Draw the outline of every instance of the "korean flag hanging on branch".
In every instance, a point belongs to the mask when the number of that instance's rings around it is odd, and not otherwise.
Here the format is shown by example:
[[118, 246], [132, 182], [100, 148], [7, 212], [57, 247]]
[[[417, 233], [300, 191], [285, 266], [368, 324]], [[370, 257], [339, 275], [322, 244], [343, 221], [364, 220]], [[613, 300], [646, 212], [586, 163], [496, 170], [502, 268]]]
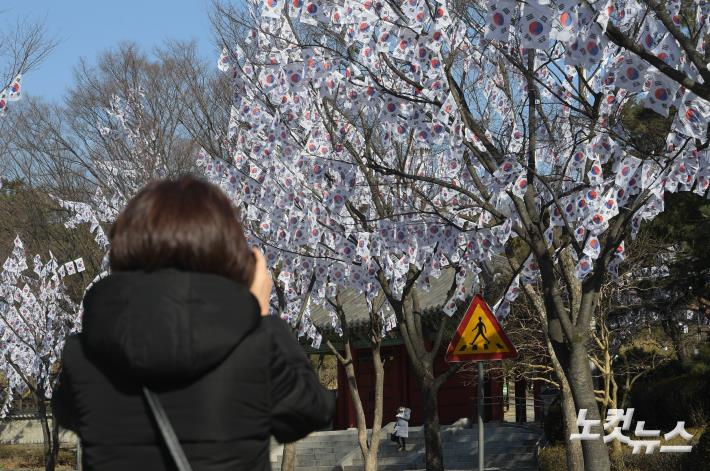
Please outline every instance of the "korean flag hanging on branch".
[[262, 0], [262, 7], [263, 5], [262, 14], [264, 17], [275, 18], [280, 18], [283, 7], [283, 5], [286, 0]]
[[675, 101], [675, 96], [679, 86], [677, 82], [667, 77], [665, 74], [657, 73], [652, 76], [649, 89], [647, 93], [645, 104], [644, 106], [666, 117], [668, 116], [668, 112], [669, 106], [673, 105]]
[[578, 21], [576, 9], [576, 2], [568, 0], [558, 0], [556, 6], [556, 11], [552, 23], [552, 29], [550, 33], [550, 37], [561, 42], [569, 42], [573, 37], [578, 27]]
[[262, 87], [266, 89], [270, 89], [274, 87], [279, 84], [280, 80], [280, 71], [275, 67], [264, 67], [259, 75], [259, 83]]
[[447, 28], [451, 23], [452, 21], [447, 8], [445, 0], [437, 0], [436, 4], [434, 4], [434, 8], [433, 15], [436, 25], [439, 30]]
[[710, 103], [689, 91], [687, 91], [683, 98], [682, 102], [673, 124], [673, 129], [676, 129], [687, 136], [705, 140], [707, 136], [707, 126], [710, 115]]
[[513, 0], [489, 0], [487, 4], [489, 12], [484, 35], [485, 39], [503, 41], [508, 41], [509, 37], [509, 32], [510, 26], [517, 12], [517, 3]]
[[425, 21], [429, 18], [428, 9], [424, 3], [417, 0], [408, 0], [402, 8], [402, 9], [410, 21], [410, 25], [417, 33], [421, 33], [422, 29], [425, 25]]
[[628, 199], [632, 191], [633, 191], [632, 186], [635, 182], [635, 175], [638, 168], [641, 163], [641, 160], [632, 156], [627, 156], [618, 164], [614, 165], [615, 179], [616, 194], [617, 204], [623, 205]]
[[578, 279], [582, 280], [588, 276], [593, 270], [593, 263], [591, 257], [584, 255], [579, 261], [576, 266], [575, 274]]
[[450, 92], [446, 100], [445, 100], [435, 118], [441, 122], [445, 124], [449, 124], [449, 119], [451, 115], [456, 113], [458, 108], [454, 97]]
[[627, 52], [622, 56], [618, 56], [612, 67], [614, 79], [614, 85], [624, 89], [630, 92], [640, 92], [643, 88], [647, 67], [646, 63], [635, 54]]
[[0, 116], [1, 116], [7, 111], [8, 99], [8, 95], [7, 90], [4, 90], [0, 91]]
[[303, 3], [300, 19], [301, 22], [312, 25], [317, 25], [319, 20], [324, 17], [329, 18], [329, 15], [324, 12], [324, 3], [319, 0], [308, 0]]
[[582, 63], [585, 67], [592, 68], [597, 66], [603, 59], [603, 53], [607, 44], [607, 40], [599, 24], [595, 23], [590, 26], [590, 27], [584, 40], [583, 47], [585, 52], [584, 59]]
[[651, 50], [657, 42], [659, 31], [663, 31], [663, 25], [652, 15], [650, 14], [645, 17], [640, 33], [639, 42], [646, 50]]
[[681, 62], [681, 52], [677, 41], [673, 38], [671, 34], [667, 33], [663, 39], [659, 44], [652, 52], [661, 60], [672, 67], [676, 68]]
[[599, 160], [597, 156], [593, 155], [591, 164], [587, 173], [588, 178], [591, 185], [602, 185], [604, 180], [602, 167]]
[[292, 92], [296, 92], [302, 90], [305, 86], [305, 81], [303, 75], [304, 68], [303, 63], [296, 62], [286, 65], [283, 70], [286, 78], [286, 82], [289, 88]]
[[218, 61], [217, 65], [218, 69], [222, 72], [226, 72], [229, 71], [231, 65], [230, 63], [230, 59], [228, 50], [225, 48], [223, 48]]
[[519, 24], [521, 39], [521, 47], [531, 49], [546, 49], [548, 45], [551, 28], [551, 11], [549, 7], [531, 1], [524, 6], [521, 20]]
[[15, 78], [11, 84], [8, 89], [9, 94], [8, 96], [10, 101], [18, 101], [21, 97], [21, 85], [22, 75], [18, 74]]

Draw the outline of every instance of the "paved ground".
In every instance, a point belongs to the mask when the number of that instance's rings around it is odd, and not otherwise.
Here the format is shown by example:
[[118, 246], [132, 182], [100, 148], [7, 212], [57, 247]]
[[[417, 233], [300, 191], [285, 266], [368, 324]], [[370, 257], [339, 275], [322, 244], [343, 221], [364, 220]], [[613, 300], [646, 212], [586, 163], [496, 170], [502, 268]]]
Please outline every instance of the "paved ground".
[[[487, 423], [485, 427], [485, 446], [484, 459], [487, 470], [506, 471], [535, 471], [537, 468], [535, 455], [538, 441], [542, 433], [539, 427], [533, 424]], [[357, 446], [356, 429], [343, 431], [314, 433], [297, 443], [297, 454], [296, 471], [359, 471], [363, 468], [361, 455]], [[411, 471], [424, 469], [424, 444], [422, 427], [411, 427], [406, 452], [398, 452], [395, 444], [387, 440], [392, 424], [387, 424], [378, 455], [378, 471]], [[478, 429], [464, 426], [443, 426], [442, 433], [445, 466], [448, 471], [477, 469], [478, 452], [477, 445]], [[282, 446], [273, 446], [272, 451], [272, 466], [275, 471], [279, 469]]]

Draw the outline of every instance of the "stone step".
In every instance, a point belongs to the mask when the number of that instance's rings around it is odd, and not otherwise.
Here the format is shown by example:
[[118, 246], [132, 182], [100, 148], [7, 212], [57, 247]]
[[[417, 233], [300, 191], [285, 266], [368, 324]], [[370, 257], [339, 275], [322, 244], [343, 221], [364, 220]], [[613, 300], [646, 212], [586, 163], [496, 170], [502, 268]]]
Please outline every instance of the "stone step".
[[[510, 467], [492, 467], [488, 468], [488, 465], [486, 465], [487, 471], [538, 471], [538, 468], [535, 466], [526, 466], [522, 467], [518, 466]], [[471, 471], [471, 469], [477, 469], [477, 461], [474, 468], [471, 464], [466, 465], [462, 465], [459, 467], [450, 467], [448, 463], [445, 463], [446, 471]], [[427, 471], [423, 468], [408, 468], [406, 467], [401, 469], [404, 471]]]
[[[378, 471], [405, 471], [409, 468], [407, 466], [402, 464], [390, 465], [380, 465], [379, 462], [377, 467]], [[342, 471], [362, 471], [363, 468], [362, 465], [348, 465], [342, 467]]]
[[[341, 471], [340, 466], [298, 466], [298, 465], [294, 467], [294, 471]], [[277, 467], [272, 465], [272, 471], [279, 471], [281, 466]]]
[[[363, 470], [363, 460], [359, 450], [356, 430], [352, 430], [313, 434], [298, 442], [296, 456], [296, 471], [345, 471]], [[540, 428], [528, 427], [519, 427], [502, 424], [492, 424], [486, 427], [486, 466], [502, 471], [535, 471], [535, 446], [541, 433]], [[378, 455], [378, 470], [383, 471], [405, 471], [424, 470], [424, 438], [421, 428], [410, 428], [406, 452], [397, 451], [398, 445], [389, 440], [390, 430], [384, 429], [381, 434]], [[477, 442], [478, 434], [476, 428], [444, 427], [442, 431], [442, 444], [447, 471], [475, 469], [477, 461]], [[280, 468], [282, 445], [274, 444], [271, 451], [272, 468], [276, 471]]]
[[[401, 465], [405, 465], [412, 462], [412, 458], [403, 456], [397, 457], [378, 457], [377, 462], [380, 464], [392, 465], [396, 464]], [[346, 463], [341, 465], [348, 466], [357, 466], [363, 469], [364, 462], [361, 457], [353, 459]]]

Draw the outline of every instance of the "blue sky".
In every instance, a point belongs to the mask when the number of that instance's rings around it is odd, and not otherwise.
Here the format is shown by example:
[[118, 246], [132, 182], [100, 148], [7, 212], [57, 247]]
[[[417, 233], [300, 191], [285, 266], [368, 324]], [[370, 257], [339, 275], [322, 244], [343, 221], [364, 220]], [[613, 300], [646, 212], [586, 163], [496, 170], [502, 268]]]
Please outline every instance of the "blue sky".
[[200, 54], [217, 62], [218, 54], [214, 45], [208, 14], [211, 4], [210, 0], [21, 0], [3, 6], [0, 14], [5, 24], [14, 24], [17, 20], [44, 21], [48, 35], [60, 40], [58, 47], [38, 68], [23, 77], [23, 89], [25, 93], [54, 101], [60, 100], [73, 81], [73, 69], [81, 56], [93, 62], [99, 53], [124, 41], [134, 41], [147, 53], [167, 39], [188, 40], [194, 39], [198, 41]]

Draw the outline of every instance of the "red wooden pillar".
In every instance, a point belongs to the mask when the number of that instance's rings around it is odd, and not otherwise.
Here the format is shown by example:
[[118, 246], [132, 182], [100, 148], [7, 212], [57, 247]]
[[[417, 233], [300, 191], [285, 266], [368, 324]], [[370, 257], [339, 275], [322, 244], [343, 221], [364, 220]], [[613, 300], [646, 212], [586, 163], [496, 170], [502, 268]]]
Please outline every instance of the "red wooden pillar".
[[[350, 395], [347, 376], [346, 377], [345, 369], [339, 361], [337, 368], [338, 379], [336, 413], [336, 417], [334, 421], [334, 428], [339, 429], [344, 429], [356, 427], [356, 415], [353, 401]], [[356, 363], [357, 351], [352, 349], [353, 363]], [[355, 366], [357, 373], [357, 364]]]
[[[356, 418], [356, 414], [353, 400], [349, 393], [349, 388], [348, 391], [348, 428], [353, 428], [357, 426]], [[357, 382], [358, 363], [357, 358], [358, 358], [357, 349], [351, 347], [352, 361], [355, 368], [356, 378]], [[347, 377], [346, 379], [346, 389], [347, 387]]]
[[336, 417], [334, 423], [334, 428], [339, 429], [345, 429], [349, 427], [348, 422], [348, 410], [350, 406], [350, 398], [345, 370], [342, 364], [338, 361], [337, 368], [337, 390]]
[[527, 422], [526, 409], [526, 394], [527, 382], [525, 378], [521, 378], [515, 381], [515, 400], [516, 422]]
[[398, 408], [400, 404], [410, 408], [411, 407], [408, 372], [409, 359], [405, 348], [403, 345], [399, 345], [392, 348], [395, 356], [395, 363], [397, 367], [397, 372], [399, 391], [397, 403]]
[[535, 422], [541, 422], [543, 418], [543, 404], [540, 396], [543, 386], [543, 382], [538, 380], [533, 380], [533, 390], [534, 412], [534, 418]]
[[338, 360], [337, 367], [337, 383], [336, 406], [336, 415], [334, 421], [334, 429], [342, 429], [346, 428], [345, 420], [347, 403], [348, 399], [345, 384], [345, 378], [344, 369], [341, 363]]

